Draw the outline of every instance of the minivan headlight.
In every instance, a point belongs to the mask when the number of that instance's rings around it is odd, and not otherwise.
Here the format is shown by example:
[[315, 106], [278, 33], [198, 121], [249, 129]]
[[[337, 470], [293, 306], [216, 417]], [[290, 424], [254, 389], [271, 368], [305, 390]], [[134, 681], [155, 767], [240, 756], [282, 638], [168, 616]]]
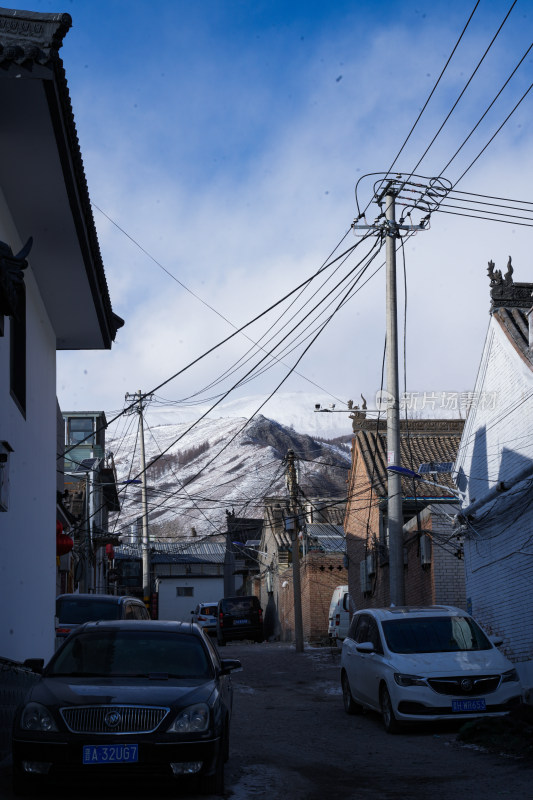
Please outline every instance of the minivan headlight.
[[169, 733], [198, 733], [208, 730], [209, 724], [209, 707], [204, 703], [200, 703], [188, 707], [182, 710], [175, 719], [168, 729]]
[[405, 687], [412, 686], [426, 686], [426, 679], [420, 676], [400, 673], [395, 673], [394, 678], [396, 682], [399, 686]]
[[518, 674], [515, 668], [512, 669], [503, 673], [502, 672], [501, 681], [502, 683], [507, 682], [518, 682], [519, 678]]
[[34, 731], [56, 731], [58, 730], [51, 713], [45, 706], [35, 702], [30, 702], [24, 708], [22, 712], [20, 725], [23, 730]]

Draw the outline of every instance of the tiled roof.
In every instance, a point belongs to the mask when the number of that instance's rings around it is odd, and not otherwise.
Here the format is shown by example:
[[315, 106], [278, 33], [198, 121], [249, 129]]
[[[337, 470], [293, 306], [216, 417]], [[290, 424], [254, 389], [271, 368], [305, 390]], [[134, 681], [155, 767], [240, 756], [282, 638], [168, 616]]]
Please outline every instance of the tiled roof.
[[74, 117], [65, 71], [59, 53], [65, 36], [72, 25], [72, 17], [67, 13], [46, 13], [0, 8], [0, 68], [15, 79], [22, 74], [48, 82], [52, 77], [55, 81], [62, 117], [60, 124], [64, 125], [74, 175], [87, 236], [90, 244], [94, 273], [87, 277], [96, 281], [105, 317], [106, 333], [113, 342], [117, 331], [125, 322], [113, 312], [99, 246]]
[[[493, 312], [493, 316], [499, 323], [501, 327], [515, 349], [532, 370], [533, 368], [533, 354], [529, 347], [529, 328], [527, 315], [525, 309], [500, 307]], [[533, 291], [533, 283], [531, 287]]]
[[[422, 463], [445, 461], [455, 462], [464, 423], [464, 420], [415, 420], [401, 423], [400, 450], [400, 464], [416, 472]], [[387, 496], [387, 488], [388, 472], [386, 431], [385, 426], [379, 425], [379, 433], [376, 432], [377, 422], [368, 422], [364, 429], [359, 431], [355, 437], [354, 442], [364, 461], [367, 473], [372, 480], [374, 491], [381, 497]], [[413, 487], [413, 480], [402, 477], [402, 493], [404, 497], [432, 497], [436, 498], [449, 496], [446, 490], [440, 487], [431, 487], [428, 483], [417, 481]], [[452, 489], [456, 489], [450, 473], [437, 475], [436, 481]]]

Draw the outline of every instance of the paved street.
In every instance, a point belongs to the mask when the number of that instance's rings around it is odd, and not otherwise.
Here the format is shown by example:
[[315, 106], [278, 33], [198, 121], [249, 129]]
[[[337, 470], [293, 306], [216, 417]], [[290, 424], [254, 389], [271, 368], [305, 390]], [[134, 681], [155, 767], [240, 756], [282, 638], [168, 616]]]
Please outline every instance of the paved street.
[[[234, 674], [235, 698], [231, 750], [226, 772], [226, 797], [235, 800], [287, 800], [322, 800], [328, 796], [339, 800], [454, 800], [466, 796], [471, 800], [508, 797], [523, 798], [529, 796], [533, 770], [519, 761], [491, 755], [458, 745], [455, 741], [457, 726], [426, 727], [397, 736], [386, 735], [378, 715], [349, 716], [344, 713], [338, 679], [339, 653], [326, 648], [314, 648], [297, 655], [291, 646], [280, 644], [230, 644], [222, 652], [223, 656], [241, 658], [244, 671]], [[130, 797], [170, 797], [153, 786], [149, 793], [129, 787], [122, 795]], [[0, 780], [1, 798], [11, 798], [9, 775], [5, 771]], [[103, 800], [108, 796], [104, 788], [97, 798]], [[179, 796], [190, 797], [185, 790]]]

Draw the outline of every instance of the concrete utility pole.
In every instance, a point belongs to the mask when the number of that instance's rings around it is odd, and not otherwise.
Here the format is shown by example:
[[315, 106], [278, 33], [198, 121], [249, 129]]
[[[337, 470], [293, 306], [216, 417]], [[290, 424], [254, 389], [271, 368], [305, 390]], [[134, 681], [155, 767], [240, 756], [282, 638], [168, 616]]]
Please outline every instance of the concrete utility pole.
[[[398, 356], [396, 267], [396, 242], [400, 235], [400, 231], [415, 232], [424, 230], [424, 220], [418, 225], [405, 225], [402, 220], [398, 223], [395, 217], [395, 199], [405, 185], [401, 175], [396, 178], [388, 181], [386, 186], [375, 200], [381, 206], [385, 201], [385, 225], [377, 222], [372, 225], [352, 224], [354, 229], [374, 230], [381, 235], [385, 232], [386, 238], [386, 338], [387, 374], [387, 438], [388, 466], [401, 466], [400, 449], [400, 434]], [[405, 601], [403, 550], [403, 503], [400, 474], [388, 471], [388, 522], [389, 558], [390, 602], [394, 605], [404, 605]]]
[[143, 593], [143, 598], [146, 606], [150, 611], [151, 591], [151, 581], [150, 548], [148, 518], [146, 466], [145, 455], [144, 435], [143, 402], [146, 403], [152, 399], [152, 395], [143, 397], [141, 390], [137, 390], [139, 392], [132, 394], [127, 393], [125, 397], [126, 401], [134, 400], [138, 400], [138, 408], [132, 407], [132, 412], [136, 411], [139, 415], [139, 429], [141, 468], [141, 491], [142, 513], [142, 543], [141, 547], [142, 553]]
[[[400, 456], [400, 427], [398, 358], [397, 303], [396, 268], [396, 241], [399, 235], [395, 215], [395, 193], [389, 183], [386, 192], [385, 200], [386, 232], [386, 347], [387, 369], [387, 439], [388, 465], [401, 465]], [[390, 602], [395, 605], [405, 605], [403, 550], [403, 517], [401, 475], [394, 472], [388, 472], [388, 514]]]
[[304, 651], [303, 638], [303, 632], [301, 598], [300, 565], [299, 542], [299, 525], [297, 484], [294, 452], [291, 448], [287, 453], [287, 484], [289, 492], [292, 521], [291, 533], [292, 551], [293, 583], [294, 609], [295, 643], [296, 652], [300, 653]]

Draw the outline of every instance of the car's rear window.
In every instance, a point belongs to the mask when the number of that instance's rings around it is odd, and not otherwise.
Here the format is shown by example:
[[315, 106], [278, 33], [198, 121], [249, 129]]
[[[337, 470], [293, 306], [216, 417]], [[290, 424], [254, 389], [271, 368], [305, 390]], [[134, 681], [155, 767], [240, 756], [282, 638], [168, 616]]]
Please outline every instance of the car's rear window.
[[216, 616], [217, 612], [217, 606], [215, 605], [204, 606], [206, 605], [200, 607], [200, 613], [204, 615], [211, 616]]
[[121, 618], [121, 607], [119, 603], [113, 600], [78, 598], [74, 596], [66, 598], [58, 598], [56, 602], [56, 615], [61, 624], [71, 623], [72, 624], [81, 624], [86, 622], [104, 620], [112, 620]]
[[207, 679], [212, 677], [212, 666], [200, 639], [194, 636], [163, 631], [127, 630], [98, 630], [83, 632], [69, 639], [48, 667], [47, 675], [60, 675], [86, 677], [143, 677], [152, 676]]
[[393, 652], [406, 654], [415, 653], [453, 652], [483, 650], [491, 649], [492, 645], [474, 620], [461, 616], [411, 618], [383, 621], [382, 626], [388, 648]]
[[257, 597], [245, 597], [241, 598], [235, 598], [225, 599], [221, 602], [221, 606], [223, 613], [237, 616], [246, 614], [256, 610], [259, 608], [259, 602]]

